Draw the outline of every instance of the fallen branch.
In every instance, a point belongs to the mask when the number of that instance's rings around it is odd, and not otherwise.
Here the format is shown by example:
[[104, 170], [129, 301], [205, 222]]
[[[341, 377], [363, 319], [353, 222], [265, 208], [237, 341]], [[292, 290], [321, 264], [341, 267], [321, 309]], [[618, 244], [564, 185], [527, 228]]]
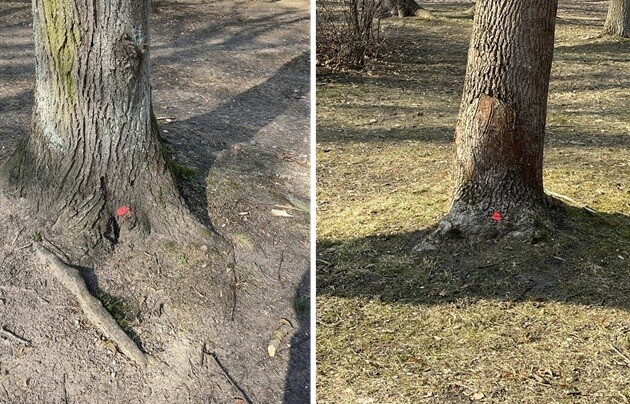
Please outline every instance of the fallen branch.
[[75, 296], [84, 312], [90, 321], [97, 326], [104, 335], [115, 343], [123, 354], [133, 360], [142, 368], [146, 368], [147, 362], [147, 357], [138, 347], [134, 342], [120, 327], [108, 311], [103, 307], [102, 303], [89, 292], [78, 270], [67, 265], [60, 261], [59, 258], [39, 243], [35, 243], [35, 246], [42, 259], [56, 279]]
[[30, 348], [31, 344], [28, 340], [27, 340], [10, 331], [3, 327], [0, 327], [0, 336], [2, 336], [6, 338], [20, 343], [25, 345]]
[[64, 400], [64, 404], [68, 404], [68, 395], [66, 385], [67, 378], [67, 374], [65, 373], [64, 372], [63, 379], [63, 384]]
[[237, 300], [238, 276], [236, 272], [236, 252], [234, 244], [232, 241], [226, 238], [227, 243], [231, 247], [231, 251], [228, 251], [228, 265], [227, 263], [228, 273], [231, 269], [232, 273], [233, 282], [229, 285], [232, 295], [231, 319], [232, 323], [235, 319], [235, 315]]

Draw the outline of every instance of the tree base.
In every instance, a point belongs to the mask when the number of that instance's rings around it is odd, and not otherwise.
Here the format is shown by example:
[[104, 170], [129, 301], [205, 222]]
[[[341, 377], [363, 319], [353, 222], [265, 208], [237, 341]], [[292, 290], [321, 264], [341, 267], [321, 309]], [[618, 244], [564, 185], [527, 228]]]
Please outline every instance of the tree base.
[[414, 250], [419, 252], [435, 250], [448, 239], [467, 239], [472, 241], [505, 238], [515, 239], [534, 244], [548, 240], [553, 229], [553, 225], [548, 213], [547, 206], [534, 204], [522, 205], [518, 208], [502, 209], [483, 209], [476, 205], [470, 205], [462, 201], [456, 201], [448, 212], [437, 225], [437, 229], [430, 234], [421, 242], [415, 246]]
[[116, 197], [122, 202], [114, 203], [111, 196], [97, 188], [89, 197], [77, 198], [70, 197], [62, 199], [58, 197], [57, 190], [32, 174], [26, 150], [22, 147], [0, 168], [0, 189], [8, 199], [22, 199], [29, 216], [35, 219], [36, 227], [33, 231], [34, 241], [46, 240], [51, 245], [57, 247], [55, 253], [78, 265], [86, 265], [101, 261], [113, 252], [117, 244], [124, 242], [131, 245], [139, 245], [149, 238], [163, 239], [186, 244], [203, 245], [219, 251], [230, 251], [230, 246], [222, 237], [195, 218], [177, 192], [169, 172], [157, 172], [137, 179], [134, 187], [124, 192], [125, 197]]
[[606, 26], [603, 31], [603, 35], [618, 37], [625, 38], [630, 38], [630, 28], [624, 29], [617, 28], [610, 26]]

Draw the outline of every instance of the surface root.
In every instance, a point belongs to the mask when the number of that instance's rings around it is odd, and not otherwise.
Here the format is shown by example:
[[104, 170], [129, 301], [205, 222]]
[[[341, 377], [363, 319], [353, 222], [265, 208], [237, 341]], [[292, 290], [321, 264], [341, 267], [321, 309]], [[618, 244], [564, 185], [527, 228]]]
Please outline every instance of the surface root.
[[58, 257], [39, 243], [35, 243], [36, 249], [40, 257], [51, 274], [67, 289], [75, 296], [84, 312], [90, 321], [108, 338], [113, 341], [123, 354], [134, 361], [142, 368], [146, 368], [147, 362], [147, 356], [142, 352], [131, 338], [126, 334], [107, 310], [103, 307], [102, 303], [89, 292], [85, 283], [78, 270], [67, 265], [60, 261]]

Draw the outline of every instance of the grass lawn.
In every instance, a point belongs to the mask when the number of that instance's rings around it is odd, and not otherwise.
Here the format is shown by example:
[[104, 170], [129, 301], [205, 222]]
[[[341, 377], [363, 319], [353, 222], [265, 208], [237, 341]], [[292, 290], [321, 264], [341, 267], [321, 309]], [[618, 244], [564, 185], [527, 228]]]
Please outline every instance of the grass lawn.
[[412, 250], [447, 211], [452, 183], [453, 137], [461, 95], [472, 19], [440, 18], [447, 11], [466, 8], [465, 4], [432, 2], [424, 4], [439, 18], [390, 20], [385, 23], [391, 51], [385, 59], [363, 72], [318, 70], [317, 105], [317, 269], [317, 398], [320, 403], [442, 403], [449, 402], [543, 403], [552, 402], [619, 403], [630, 402], [630, 66], [630, 41], [599, 36], [606, 14], [608, 1], [560, 0], [549, 101], [545, 155], [545, 188], [570, 198], [552, 209], [555, 230], [550, 238], [535, 244], [504, 240], [485, 241], [451, 240], [434, 251], [418, 253]]

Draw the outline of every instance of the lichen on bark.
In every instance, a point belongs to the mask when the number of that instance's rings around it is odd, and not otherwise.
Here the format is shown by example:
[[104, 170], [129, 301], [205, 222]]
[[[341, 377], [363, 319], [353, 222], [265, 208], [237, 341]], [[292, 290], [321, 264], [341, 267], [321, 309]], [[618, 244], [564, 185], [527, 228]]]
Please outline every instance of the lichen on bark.
[[59, 88], [63, 90], [68, 100], [72, 105], [76, 101], [77, 93], [77, 83], [73, 73], [77, 65], [77, 46], [80, 42], [80, 38], [78, 30], [72, 22], [75, 18], [71, 0], [42, 0], [42, 7], [44, 19], [43, 26], [48, 54], [52, 59], [56, 78], [59, 82]]

